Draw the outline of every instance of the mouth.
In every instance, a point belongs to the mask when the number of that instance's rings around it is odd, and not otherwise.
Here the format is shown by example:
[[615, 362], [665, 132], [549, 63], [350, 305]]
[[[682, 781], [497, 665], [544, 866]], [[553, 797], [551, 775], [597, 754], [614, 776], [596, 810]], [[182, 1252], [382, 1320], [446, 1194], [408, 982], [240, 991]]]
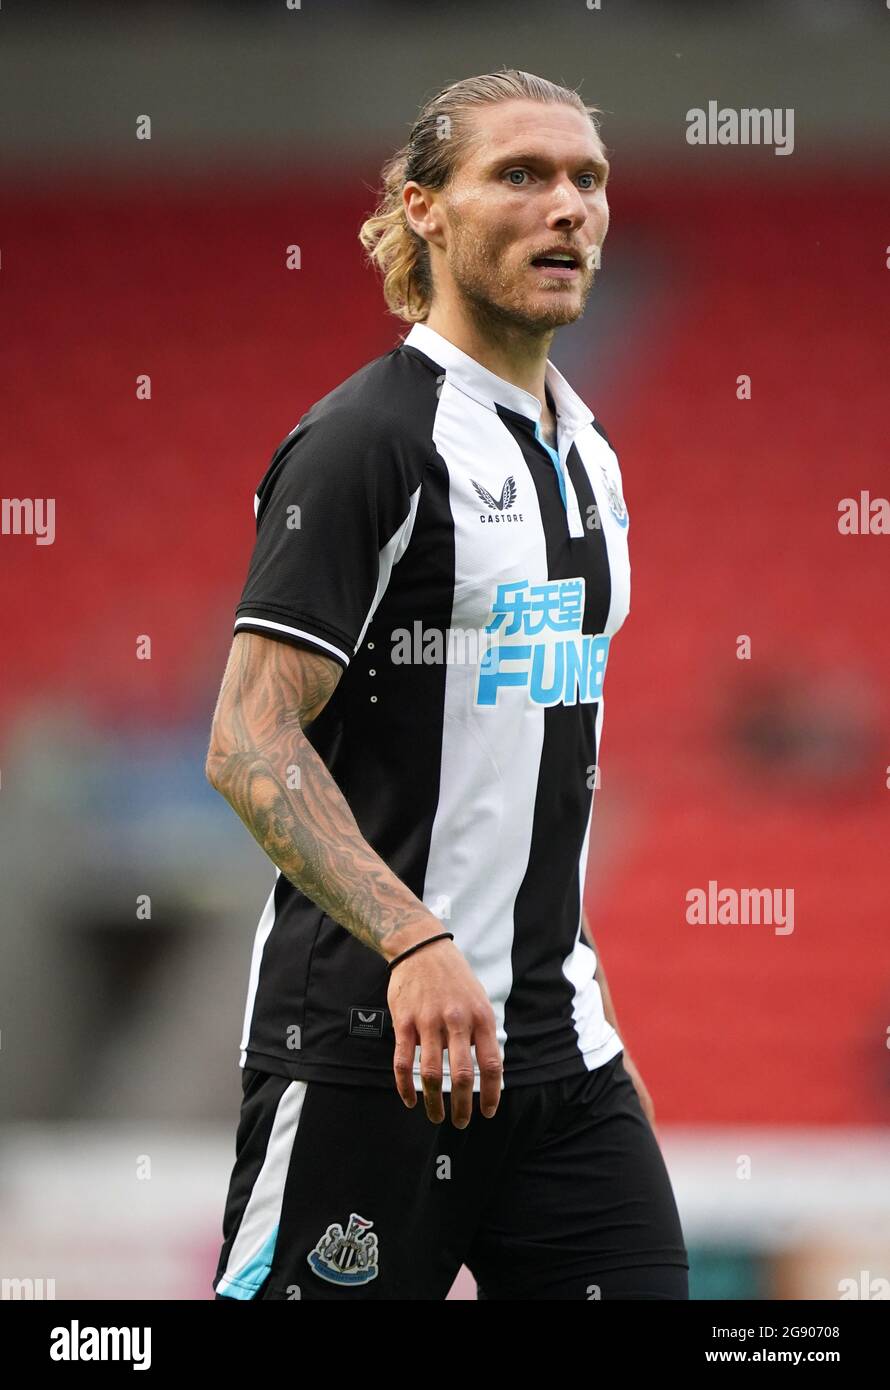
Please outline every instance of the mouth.
[[554, 252], [549, 255], [534, 257], [530, 265], [543, 277], [570, 280], [578, 278], [581, 273], [581, 262], [578, 256], [570, 252]]

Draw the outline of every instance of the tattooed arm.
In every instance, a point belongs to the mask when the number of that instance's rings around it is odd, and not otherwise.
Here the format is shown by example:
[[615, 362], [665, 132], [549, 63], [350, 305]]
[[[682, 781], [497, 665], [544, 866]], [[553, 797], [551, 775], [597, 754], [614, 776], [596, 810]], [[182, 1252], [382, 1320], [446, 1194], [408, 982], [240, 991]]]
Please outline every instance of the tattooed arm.
[[[388, 961], [414, 943], [439, 933], [443, 925], [366, 842], [340, 789], [303, 731], [323, 710], [343, 673], [339, 663], [316, 652], [253, 634], [241, 632], [234, 637], [215, 712], [205, 772], [209, 781], [226, 799], [283, 874], [332, 918]], [[439, 1123], [444, 1117], [441, 1092], [443, 1046], [448, 1049], [452, 1083], [452, 1120], [469, 1122], [474, 1071], [469, 1044], [474, 1041], [482, 1079], [483, 1114], [494, 1113], [500, 1093], [501, 1062], [491, 1005], [460, 951], [446, 938], [409, 957], [394, 969], [387, 996], [396, 1036], [394, 1067], [399, 1093], [410, 1108], [417, 1101], [412, 1078], [415, 1047], [420, 1042], [424, 1098], [429, 1118]], [[288, 770], [299, 769], [298, 780]]]
[[234, 638], [215, 713], [206, 768], [207, 779], [223, 795], [282, 873], [337, 922], [388, 959], [415, 942], [443, 929], [440, 923], [365, 842], [347, 803], [326, 766], [304, 734], [304, 727], [318, 716], [333, 693], [343, 671], [339, 663], [316, 652], [249, 633], [239, 633]]

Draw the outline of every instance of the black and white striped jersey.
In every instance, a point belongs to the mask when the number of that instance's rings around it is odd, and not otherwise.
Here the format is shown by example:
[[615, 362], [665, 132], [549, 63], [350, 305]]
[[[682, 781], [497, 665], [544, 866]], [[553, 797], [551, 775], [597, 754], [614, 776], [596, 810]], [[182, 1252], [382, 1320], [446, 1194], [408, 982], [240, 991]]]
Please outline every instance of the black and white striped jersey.
[[[548, 1080], [599, 1067], [621, 1050], [622, 1041], [604, 1016], [594, 953], [581, 932], [582, 902], [603, 718], [603, 684], [610, 642], [629, 612], [628, 518], [617, 457], [594, 417], [551, 362], [545, 370], [548, 399], [557, 416], [558, 452], [540, 438], [538, 398], [492, 373], [427, 325], [415, 324], [400, 345], [362, 368], [310, 408], [275, 452], [256, 497], [257, 538], [234, 628], [315, 648], [345, 667], [334, 695], [306, 734], [345, 796], [365, 839], [453, 935], [494, 1006], [507, 1086]], [[256, 931], [239, 1064], [299, 1079], [394, 1085], [386, 963], [278, 873]]]

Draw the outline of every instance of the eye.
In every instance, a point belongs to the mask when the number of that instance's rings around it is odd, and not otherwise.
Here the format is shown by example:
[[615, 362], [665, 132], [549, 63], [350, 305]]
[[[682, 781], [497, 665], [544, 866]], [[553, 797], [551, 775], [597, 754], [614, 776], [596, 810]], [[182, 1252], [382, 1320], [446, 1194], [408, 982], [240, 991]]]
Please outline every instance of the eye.
[[518, 167], [506, 172], [506, 177], [512, 182], [514, 186], [522, 186], [521, 182], [514, 181], [514, 175], [518, 175], [522, 181], [526, 176], [526, 171], [523, 169]]
[[599, 175], [596, 173], [589, 172], [579, 175], [580, 179], [588, 179], [593, 181], [583, 186], [586, 190], [592, 189], [598, 186], [600, 179]]

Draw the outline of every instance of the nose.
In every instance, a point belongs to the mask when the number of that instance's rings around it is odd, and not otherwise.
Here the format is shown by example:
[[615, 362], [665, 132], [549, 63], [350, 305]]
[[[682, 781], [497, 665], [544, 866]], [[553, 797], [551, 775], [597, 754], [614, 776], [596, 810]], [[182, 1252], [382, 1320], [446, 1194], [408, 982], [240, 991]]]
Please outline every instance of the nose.
[[588, 207], [579, 189], [567, 179], [560, 182], [554, 190], [552, 204], [547, 218], [548, 226], [563, 228], [570, 227], [574, 229], [582, 226], [588, 215]]

